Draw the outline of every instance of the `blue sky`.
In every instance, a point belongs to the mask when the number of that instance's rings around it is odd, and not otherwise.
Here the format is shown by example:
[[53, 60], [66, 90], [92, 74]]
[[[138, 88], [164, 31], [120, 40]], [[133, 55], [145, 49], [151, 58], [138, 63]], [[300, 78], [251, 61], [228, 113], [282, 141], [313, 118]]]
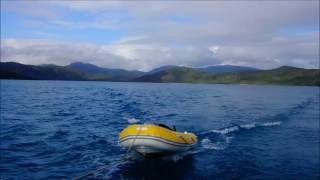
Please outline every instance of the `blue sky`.
[[[68, 27], [68, 25], [58, 24], [51, 20], [43, 17], [39, 17], [5, 9], [4, 11], [1, 11], [1, 39], [8, 38], [31, 39], [53, 39], [74, 42], [90, 42], [100, 44], [108, 44], [120, 39], [121, 37], [125, 37], [127, 33], [127, 29], [109, 29], [106, 27], [105, 29], [92, 27]], [[84, 22], [89, 23], [95, 20], [95, 16], [88, 13], [78, 12], [65, 12], [63, 18], [61, 18], [63, 21], [75, 23], [79, 23], [79, 25]], [[114, 19], [121, 19], [121, 21], [129, 21], [130, 17], [123, 12], [121, 14], [117, 13], [111, 14], [111, 16], [118, 16]], [[66, 11], [64, 8], [62, 11]]]
[[199, 2], [187, 1], [167, 2], [155, 1], [151, 2], [141, 1], [134, 2], [100, 1], [1, 1], [1, 61], [15, 61], [30, 64], [52, 63], [63, 65], [76, 61], [82, 61], [108, 67], [147, 70], [160, 66], [170, 64], [192, 66], [203, 66], [219, 64], [228, 64], [250, 66], [266, 69], [287, 65], [309, 68], [319, 68], [319, 62], [319, 15], [319, 1], [271, 2], [233, 2], [207, 1]]

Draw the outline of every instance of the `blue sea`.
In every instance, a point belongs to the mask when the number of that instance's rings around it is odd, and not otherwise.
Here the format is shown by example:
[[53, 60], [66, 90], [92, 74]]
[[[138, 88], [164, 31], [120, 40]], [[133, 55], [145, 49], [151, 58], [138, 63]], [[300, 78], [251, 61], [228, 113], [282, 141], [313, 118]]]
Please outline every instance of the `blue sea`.
[[[226, 85], [204, 84], [148, 83], [57, 81], [35, 81], [1, 80], [1, 119], [0, 136], [1, 144], [0, 179], [69, 179], [81, 176], [85, 179], [319, 179], [319, 87], [276, 86], [268, 85]], [[198, 144], [196, 148], [182, 154], [160, 158], [143, 158], [129, 152], [130, 158], [122, 158], [128, 153], [117, 144], [118, 133], [130, 123], [163, 123], [176, 126], [178, 131], [193, 132], [198, 135]]]

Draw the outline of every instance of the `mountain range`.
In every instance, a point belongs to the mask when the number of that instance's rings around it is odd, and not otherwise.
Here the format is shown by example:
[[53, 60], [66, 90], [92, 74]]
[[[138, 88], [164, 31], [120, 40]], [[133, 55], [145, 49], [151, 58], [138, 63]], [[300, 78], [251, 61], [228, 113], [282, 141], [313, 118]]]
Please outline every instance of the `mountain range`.
[[60, 66], [52, 64], [37, 65], [29, 65], [13, 62], [0, 62], [0, 79], [19, 79], [42, 80], [73, 80], [96, 81], [115, 81], [138, 82], [159, 82], [163, 83], [167, 82], [186, 83], [208, 83], [231, 84], [272, 84], [295, 85], [301, 85], [320, 86], [320, 69], [306, 69], [287, 66], [283, 66], [275, 69], [267, 70], [262, 70], [250, 67], [226, 65], [220, 65], [197, 68], [171, 65], [159, 67], [148, 72], [136, 71], [130, 71], [122, 69], [113, 69], [100, 67], [92, 64], [78, 62], [72, 63], [66, 66]]

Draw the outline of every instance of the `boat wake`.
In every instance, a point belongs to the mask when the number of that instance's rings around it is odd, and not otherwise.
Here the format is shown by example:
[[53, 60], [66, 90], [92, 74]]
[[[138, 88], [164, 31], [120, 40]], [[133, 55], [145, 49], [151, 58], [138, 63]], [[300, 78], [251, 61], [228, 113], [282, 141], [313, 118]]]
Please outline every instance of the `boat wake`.
[[228, 145], [234, 137], [235, 134], [240, 132], [244, 130], [247, 130], [262, 127], [268, 127], [277, 126], [281, 125], [282, 121], [269, 121], [271, 122], [259, 123], [253, 123], [238, 125], [220, 129], [215, 129], [203, 132], [199, 134], [199, 139], [201, 139], [200, 144], [202, 150], [224, 150]]
[[[299, 104], [289, 109], [283, 113], [277, 114], [274, 116], [263, 117], [258, 120], [264, 120], [264, 122], [255, 122], [244, 124], [240, 124], [218, 129], [213, 129], [197, 133], [199, 142], [197, 147], [188, 151], [182, 153], [176, 154], [170, 156], [162, 157], [156, 160], [152, 159], [147, 159], [141, 156], [134, 153], [130, 154], [130, 158], [125, 160], [115, 161], [107, 165], [110, 167], [99, 173], [97, 173], [95, 177], [113, 178], [115, 174], [123, 174], [123, 170], [125, 172], [130, 171], [130, 168], [136, 170], [140, 168], [134, 168], [138, 163], [144, 168], [149, 166], [148, 161], [157, 161], [160, 165], [171, 162], [171, 164], [179, 164], [187, 159], [192, 158], [193, 155], [210, 151], [221, 151], [227, 148], [237, 135], [241, 134], [243, 132], [247, 132], [257, 130], [263, 128], [268, 128], [277, 127], [287, 120], [292, 116], [297, 114], [303, 110], [306, 106], [310, 105], [310, 100]], [[141, 120], [134, 118], [125, 118], [129, 124], [141, 122]], [[153, 162], [152, 164], [158, 164]], [[143, 164], [146, 163], [147, 165]]]
[[233, 137], [230, 137], [226, 136], [223, 141], [215, 141], [215, 142], [211, 140], [211, 139], [207, 137], [201, 140], [201, 146], [203, 149], [216, 150], [221, 150], [225, 149]]
[[[236, 125], [220, 129], [214, 129], [198, 133], [199, 146], [196, 150], [192, 150], [185, 153], [180, 154], [170, 157], [174, 160], [180, 159], [187, 155], [199, 153], [208, 150], [223, 150], [228, 147], [228, 146], [236, 134], [242, 131], [259, 128], [277, 126], [281, 125], [283, 121], [287, 120], [291, 116], [297, 114], [310, 104], [312, 100], [308, 99], [308, 100], [297, 105], [289, 109], [285, 113], [281, 113], [271, 117], [267, 117], [263, 118], [268, 122], [256, 122], [245, 124]], [[129, 124], [140, 122], [140, 120], [133, 118], [128, 118], [127, 120]]]
[[266, 122], [256, 122], [245, 124], [236, 125], [220, 129], [214, 129], [202, 132], [200, 132], [198, 137], [200, 141], [200, 146], [202, 150], [200, 151], [209, 150], [222, 150], [226, 148], [233, 138], [234, 138], [235, 134], [238, 134], [243, 131], [249, 130], [266, 127], [272, 127], [281, 125], [284, 121], [288, 120], [292, 116], [294, 116], [302, 112], [306, 108], [311, 105], [312, 105], [313, 101], [313, 99], [307, 99], [307, 100], [294, 106], [293, 107], [288, 109], [286, 112], [278, 114], [277, 115], [263, 118], [260, 118], [266, 120]]

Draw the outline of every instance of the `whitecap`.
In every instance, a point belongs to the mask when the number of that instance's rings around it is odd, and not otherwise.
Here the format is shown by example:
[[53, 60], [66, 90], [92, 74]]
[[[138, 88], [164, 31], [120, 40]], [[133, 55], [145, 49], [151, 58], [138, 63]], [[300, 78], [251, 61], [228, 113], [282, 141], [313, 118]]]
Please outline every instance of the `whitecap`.
[[127, 120], [129, 124], [132, 124], [140, 122], [141, 121], [135, 118], [128, 118]]
[[250, 124], [239, 125], [241, 126], [239, 127], [246, 129], [250, 129], [256, 127], [256, 124], [254, 123]]
[[236, 131], [240, 130], [239, 129], [239, 127], [238, 126], [235, 126], [231, 127], [219, 130], [211, 130], [212, 132], [225, 135], [226, 134]]
[[270, 126], [276, 126], [281, 124], [281, 122], [280, 121], [277, 121], [273, 122], [267, 122], [260, 125], [261, 126], [267, 127]]
[[222, 150], [226, 148], [226, 144], [222, 142], [218, 142], [214, 143], [208, 138], [204, 138], [203, 140], [202, 138], [201, 144], [204, 149]]

